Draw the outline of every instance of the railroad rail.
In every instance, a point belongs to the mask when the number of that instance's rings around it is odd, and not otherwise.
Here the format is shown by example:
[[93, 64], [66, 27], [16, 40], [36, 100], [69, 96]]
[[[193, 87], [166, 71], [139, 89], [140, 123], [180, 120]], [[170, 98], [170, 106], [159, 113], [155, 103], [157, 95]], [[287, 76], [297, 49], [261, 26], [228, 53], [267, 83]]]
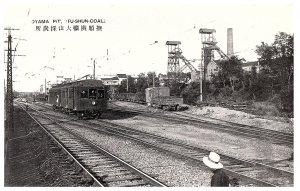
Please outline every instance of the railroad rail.
[[51, 137], [56, 140], [61, 147], [80, 165], [82, 169], [86, 171], [94, 180], [99, 186], [104, 187], [121, 187], [144, 186], [167, 187], [148, 175], [132, 166], [116, 156], [96, 145], [79, 134], [73, 131], [65, 126], [61, 124], [61, 121], [56, 121], [56, 116], [52, 119], [44, 114], [38, 110], [31, 108], [30, 114], [28, 111], [29, 116], [33, 118], [44, 130], [48, 132]]
[[[227, 172], [229, 174], [233, 177], [238, 179], [242, 179], [248, 181], [247, 185], [253, 184], [257, 186], [272, 186], [293, 185], [293, 173], [288, 171], [281, 170], [262, 163], [258, 163], [254, 161], [236, 158], [224, 155], [221, 155], [222, 161]], [[163, 137], [140, 131], [131, 129], [123, 126], [117, 125], [113, 123], [100, 121], [101, 129], [105, 128], [106, 132], [121, 137], [133, 140], [152, 147], [176, 154], [189, 159], [192, 159], [202, 164], [202, 157], [207, 156], [210, 151], [206, 149], [193, 146], [186, 143], [182, 141], [177, 141]], [[96, 128], [95, 126], [97, 123], [87, 121], [86, 123], [90, 123], [90, 127], [99, 132], [103, 133], [103, 131]]]
[[[208, 154], [209, 150], [191, 145], [186, 143], [182, 141], [177, 141], [163, 137], [155, 135], [112, 123], [105, 121], [96, 120], [90, 121], [67, 121], [74, 126], [78, 126], [82, 127], [82, 122], [87, 127], [97, 132], [102, 133], [108, 134], [136, 141], [147, 146], [162, 150], [165, 152], [169, 152], [174, 154], [178, 156], [186, 158], [202, 164], [202, 158]], [[244, 181], [243, 186], [292, 186], [294, 174], [288, 171], [278, 169], [268, 165], [249, 160], [231, 157], [226, 155], [221, 154], [222, 162], [224, 165], [224, 170], [233, 178]], [[57, 116], [53, 116], [58, 120]], [[101, 129], [99, 128], [101, 125]]]
[[[42, 124], [36, 119], [27, 111], [26, 110], [23, 106], [19, 105], [37, 124], [41, 127], [44, 131], [59, 147], [63, 149], [66, 154], [74, 161], [75, 161], [78, 166], [90, 177], [91, 177], [94, 182], [93, 185], [96, 186], [103, 187], [103, 184], [98, 181], [96, 177], [91, 174], [74, 156], [72, 154], [55, 136]], [[17, 103], [16, 101], [15, 103]]]
[[171, 113], [177, 116], [173, 116], [159, 113], [148, 113], [150, 112], [134, 109], [130, 109], [121, 107], [115, 105], [111, 110], [115, 112], [124, 112], [146, 116], [147, 117], [158, 118], [182, 124], [191, 124], [196, 126], [200, 126], [203, 128], [211, 128], [235, 134], [242, 135], [248, 137], [259, 138], [264, 140], [268, 140], [275, 144], [282, 144], [293, 145], [293, 141], [294, 137], [293, 134], [281, 132], [273, 130], [267, 129], [246, 125], [209, 118], [203, 119], [198, 119], [201, 117], [192, 116], [188, 116], [181, 114], [178, 112], [173, 112]]

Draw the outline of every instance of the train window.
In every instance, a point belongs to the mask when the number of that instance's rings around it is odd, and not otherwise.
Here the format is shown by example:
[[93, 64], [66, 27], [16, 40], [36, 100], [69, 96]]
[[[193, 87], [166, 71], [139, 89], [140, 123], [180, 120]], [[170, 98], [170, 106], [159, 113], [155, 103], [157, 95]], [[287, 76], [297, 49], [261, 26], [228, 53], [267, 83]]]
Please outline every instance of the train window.
[[92, 99], [96, 99], [96, 94], [97, 96], [96, 89], [89, 89], [89, 98]]
[[84, 89], [81, 93], [81, 98], [88, 98], [88, 92], [85, 90]]
[[56, 102], [58, 105], [59, 101], [59, 95], [56, 95]]
[[97, 97], [97, 99], [101, 99], [104, 98], [105, 91], [103, 90], [98, 90]]
[[69, 98], [73, 98], [73, 94], [74, 94], [73, 88], [69, 88], [68, 91]]

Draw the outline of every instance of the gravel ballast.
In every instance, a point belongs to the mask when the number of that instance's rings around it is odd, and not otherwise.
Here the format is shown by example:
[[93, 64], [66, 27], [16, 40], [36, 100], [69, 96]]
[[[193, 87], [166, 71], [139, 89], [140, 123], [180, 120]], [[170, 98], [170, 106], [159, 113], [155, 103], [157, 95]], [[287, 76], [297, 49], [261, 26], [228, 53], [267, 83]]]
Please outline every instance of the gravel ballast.
[[[193, 145], [211, 150], [234, 157], [255, 160], [259, 162], [266, 163], [282, 160], [289, 159], [293, 152], [293, 147], [284, 145], [273, 144], [269, 142], [255, 138], [240, 136], [216, 130], [192, 126], [193, 125], [185, 125], [168, 122], [160, 119], [156, 119], [140, 116], [134, 116], [132, 117], [115, 119], [105, 119], [105, 120], [132, 128], [163, 136], [173, 139], [182, 140]], [[116, 102], [116, 104], [124, 107], [131, 108], [142, 109], [143, 107], [152, 112], [164, 112], [159, 110], [135, 103], [125, 102]], [[293, 161], [287, 161], [282, 169], [290, 171], [293, 171]], [[167, 113], [172, 115], [172, 111]]]
[[137, 168], [143, 171], [148, 174], [153, 175], [157, 178], [156, 179], [170, 186], [209, 186], [210, 182], [211, 173], [208, 169], [200, 165], [196, 165], [187, 161], [185, 161], [153, 149], [147, 148], [132, 141], [107, 135], [104, 135], [96, 133], [92, 130], [88, 130], [85, 128], [74, 128], [68, 125], [68, 126], [72, 128], [81, 134], [85, 137], [113, 153], [124, 160], [128, 162]]
[[180, 125], [173, 123], [167, 123], [163, 120], [157, 119], [154, 122], [153, 119], [141, 116], [136, 116], [129, 119], [124, 119], [109, 121], [132, 128], [144, 131], [166, 137], [173, 139], [182, 140], [199, 147], [206, 148], [209, 150], [213, 150], [227, 155], [232, 156], [248, 159], [259, 160], [280, 160], [291, 157], [290, 156], [294, 149], [287, 146], [281, 145], [276, 145], [271, 143], [267, 141], [260, 140], [255, 138], [249, 138], [241, 136], [234, 135], [224, 132], [191, 126], [192, 125]]
[[[164, 120], [132, 115], [120, 117], [116, 116], [109, 118], [108, 113], [101, 117], [105, 120], [132, 128], [148, 132], [173, 139], [182, 140], [188, 143], [224, 154], [231, 156], [262, 161], [274, 161], [288, 159], [293, 151], [293, 148], [286, 146], [273, 144], [269, 142], [257, 139], [234, 135], [220, 131], [192, 126], [193, 125], [181, 125], [164, 121]], [[79, 130], [81, 134], [85, 134], [87, 138], [96, 143], [111, 151], [123, 159], [131, 163], [138, 168], [145, 172], [155, 176], [159, 180], [171, 186], [209, 186], [210, 182], [211, 172], [205, 167], [185, 161], [156, 150], [147, 148], [132, 141], [122, 139], [110, 136], [97, 134], [91, 130], [77, 127], [73, 129]], [[150, 108], [146, 108], [152, 112], [159, 112], [163, 113], [165, 111]], [[293, 171], [293, 162], [287, 164], [289, 171]], [[124, 103], [132, 107], [136, 104], [130, 103]], [[96, 120], [91, 120], [92, 122], [101, 123]]]
[[67, 154], [62, 151], [44, 132], [24, 111], [17, 107], [14, 107], [14, 132], [10, 140], [5, 143], [7, 146], [6, 160], [4, 164], [5, 168], [4, 181], [4, 187], [50, 187], [70, 186], [68, 187], [77, 186], [92, 186], [90, 178], [82, 174], [78, 166], [74, 162], [70, 160]]

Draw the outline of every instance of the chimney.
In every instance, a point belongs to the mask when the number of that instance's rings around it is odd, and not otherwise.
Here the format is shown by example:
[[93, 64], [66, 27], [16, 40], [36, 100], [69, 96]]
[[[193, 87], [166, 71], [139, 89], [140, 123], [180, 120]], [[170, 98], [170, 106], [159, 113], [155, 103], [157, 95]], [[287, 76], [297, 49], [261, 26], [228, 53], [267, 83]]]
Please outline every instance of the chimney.
[[227, 28], [227, 56], [229, 57], [233, 56], [233, 52], [234, 54], [233, 49], [233, 29], [231, 28]]

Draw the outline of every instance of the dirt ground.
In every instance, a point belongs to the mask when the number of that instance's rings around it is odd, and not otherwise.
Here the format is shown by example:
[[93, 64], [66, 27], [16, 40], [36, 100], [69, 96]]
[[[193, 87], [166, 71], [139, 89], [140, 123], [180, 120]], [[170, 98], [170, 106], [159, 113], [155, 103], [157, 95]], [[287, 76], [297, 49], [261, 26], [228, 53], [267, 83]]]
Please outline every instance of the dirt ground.
[[[133, 128], [142, 130], [171, 138], [185, 141], [191, 144], [231, 156], [266, 162], [272, 162], [289, 158], [293, 152], [293, 148], [283, 145], [279, 145], [273, 144], [267, 141], [235, 135], [215, 130], [201, 128], [190, 125], [179, 125], [175, 123], [166, 122], [160, 119], [152, 120], [154, 119], [141, 116], [136, 116], [125, 119], [117, 119], [112, 121], [117, 123]], [[263, 119], [243, 112], [220, 108], [203, 107], [205, 108], [191, 108], [183, 112], [187, 113], [196, 114], [202, 117], [207, 116], [224, 120], [262, 127], [265, 128], [283, 131], [292, 130], [292, 124], [278, 121]], [[113, 102], [117, 105], [135, 109], [144, 109], [153, 112], [162, 112], [161, 110], [157, 110], [143, 105], [127, 102], [119, 102]], [[287, 170], [293, 171], [293, 161], [287, 165]]]
[[260, 116], [255, 115], [240, 111], [233, 110], [227, 109], [229, 108], [215, 107], [206, 107], [200, 108], [194, 107], [191, 107], [185, 112], [197, 115], [203, 115], [203, 116], [222, 120], [237, 123], [253, 126], [268, 129], [289, 133], [293, 133], [293, 121], [285, 118], [274, 117]]
[[[293, 124], [293, 120], [291, 119], [275, 117], [270, 117], [258, 116], [244, 112], [229, 109], [220, 107], [201, 107], [188, 106], [188, 109], [184, 111], [177, 113], [187, 114], [191, 114], [193, 117], [198, 115], [202, 120], [206, 116], [208, 121], [210, 118], [215, 119], [242, 124], [247, 125], [263, 128], [270, 129], [283, 132], [292, 133], [294, 132]], [[147, 110], [153, 112], [163, 112], [159, 109], [156, 109], [143, 105], [135, 103], [117, 101], [112, 104], [127, 107], [133, 109], [142, 109]]]

